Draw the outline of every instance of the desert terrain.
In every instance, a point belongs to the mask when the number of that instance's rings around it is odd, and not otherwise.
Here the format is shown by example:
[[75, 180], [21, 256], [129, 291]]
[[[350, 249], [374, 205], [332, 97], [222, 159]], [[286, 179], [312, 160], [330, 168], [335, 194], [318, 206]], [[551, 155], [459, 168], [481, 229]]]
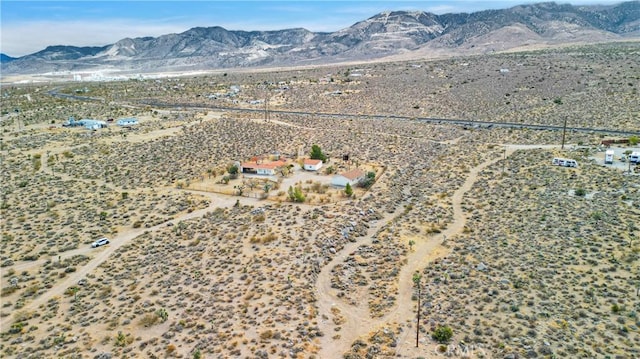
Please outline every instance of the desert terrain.
[[[1, 273], [0, 356], [10, 358], [350, 358], [635, 358], [640, 356], [640, 175], [630, 166], [604, 166], [604, 138], [624, 139], [615, 151], [639, 151], [640, 121], [640, 42], [627, 42], [443, 59], [367, 63], [330, 67], [247, 72], [229, 71], [202, 75], [96, 83], [72, 82], [3, 85], [0, 154], [2, 174], [0, 269]], [[69, 116], [102, 120], [137, 117], [139, 124], [127, 129], [112, 122], [98, 130], [62, 126]], [[251, 160], [264, 161], [287, 160], [287, 167], [268, 177], [240, 172], [237, 165]], [[348, 190], [331, 184], [335, 175], [356, 169], [366, 172], [368, 183]], [[329, 157], [318, 172], [305, 171], [300, 166], [315, 144]], [[495, 126], [426, 121], [421, 118], [487, 121]], [[551, 165], [555, 156], [578, 161], [577, 169]], [[501, 123], [554, 126], [548, 129], [502, 128]], [[90, 244], [103, 236], [111, 243], [94, 249]], [[51, 94], [91, 97], [87, 99], [62, 98]]]

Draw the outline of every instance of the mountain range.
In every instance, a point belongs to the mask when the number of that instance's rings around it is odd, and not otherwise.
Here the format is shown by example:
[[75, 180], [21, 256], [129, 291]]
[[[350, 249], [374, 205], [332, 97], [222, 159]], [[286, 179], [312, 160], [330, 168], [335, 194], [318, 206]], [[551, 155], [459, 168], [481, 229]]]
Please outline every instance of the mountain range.
[[193, 28], [178, 34], [170, 34], [154, 37], [125, 38], [115, 43], [99, 47], [50, 46], [38, 52], [14, 59], [2, 53], [0, 60], [3, 74], [28, 74], [63, 71], [81, 71], [114, 70], [129, 72], [181, 71], [246, 67], [266, 67], [323, 64], [350, 61], [363, 61], [395, 56], [427, 56], [431, 54], [476, 54], [545, 45], [615, 41], [640, 38], [640, 1], [631, 1], [609, 6], [577, 6], [565, 4], [543, 3], [516, 6], [508, 9], [438, 15], [420, 11], [391, 11], [381, 13], [336, 32], [313, 32], [300, 28], [271, 31], [230, 31], [218, 26]]

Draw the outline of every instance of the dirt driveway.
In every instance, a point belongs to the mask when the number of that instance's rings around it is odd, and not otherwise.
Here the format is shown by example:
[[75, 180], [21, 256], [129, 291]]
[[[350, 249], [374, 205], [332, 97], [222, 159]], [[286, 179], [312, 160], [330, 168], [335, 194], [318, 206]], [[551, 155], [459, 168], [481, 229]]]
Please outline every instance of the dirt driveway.
[[291, 175], [283, 179], [281, 186], [285, 190], [289, 188], [289, 186], [295, 186], [298, 182], [305, 183], [309, 181], [316, 182], [320, 182], [321, 184], [325, 184], [330, 185], [333, 175], [328, 175], [320, 174], [319, 172], [307, 171], [301, 168], [296, 164]]

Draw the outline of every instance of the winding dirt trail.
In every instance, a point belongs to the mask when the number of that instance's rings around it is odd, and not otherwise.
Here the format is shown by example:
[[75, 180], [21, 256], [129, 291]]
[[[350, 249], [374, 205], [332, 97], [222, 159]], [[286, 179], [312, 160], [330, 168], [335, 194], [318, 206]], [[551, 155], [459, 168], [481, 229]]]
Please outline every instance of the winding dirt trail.
[[[376, 320], [370, 318], [369, 309], [366, 301], [362, 301], [359, 305], [355, 306], [345, 302], [336, 296], [336, 290], [331, 287], [332, 270], [336, 265], [345, 261], [359, 246], [371, 244], [375, 234], [390, 223], [405, 209], [400, 204], [393, 213], [385, 213], [382, 219], [378, 220], [374, 225], [370, 226], [364, 239], [345, 245], [341, 252], [322, 268], [316, 282], [316, 286], [318, 297], [318, 307], [320, 318], [318, 324], [320, 329], [325, 335], [320, 338], [320, 347], [319, 358], [340, 358], [355, 339], [368, 332], [368, 328], [372, 328], [377, 324]], [[333, 339], [331, 334], [337, 326], [332, 321], [332, 310], [337, 310], [345, 317], [346, 321], [340, 325], [340, 339]]]
[[[451, 198], [453, 213], [453, 220], [442, 233], [436, 236], [426, 237], [424, 241], [416, 244], [416, 250], [408, 256], [408, 264], [402, 268], [399, 277], [400, 278], [398, 303], [411, 303], [407, 305], [397, 305], [394, 311], [381, 319], [385, 322], [394, 321], [399, 323], [403, 321], [412, 321], [416, 314], [415, 307], [411, 298], [414, 290], [412, 278], [416, 270], [420, 272], [433, 260], [444, 257], [451, 251], [441, 245], [445, 240], [461, 233], [467, 221], [467, 217], [462, 208], [464, 196], [472, 187], [481, 171], [505, 158], [501, 156], [487, 160], [471, 169], [463, 185], [455, 191]], [[395, 352], [405, 355], [424, 355], [424, 349], [415, 347], [413, 331], [405, 330]], [[506, 147], [505, 157], [513, 153], [515, 149], [511, 147]], [[406, 337], [411, 334], [410, 338]]]
[[[412, 276], [414, 272], [420, 271], [433, 260], [447, 255], [448, 250], [442, 246], [443, 240], [454, 236], [462, 232], [467, 219], [462, 209], [464, 194], [470, 190], [477, 179], [478, 173], [489, 166], [503, 159], [503, 155], [487, 160], [471, 169], [463, 185], [454, 192], [451, 198], [453, 211], [453, 220], [442, 233], [435, 236], [426, 237], [414, 245], [415, 250], [407, 257], [407, 264], [403, 266], [400, 273], [399, 292], [397, 303], [386, 315], [380, 318], [371, 318], [366, 300], [361, 301], [358, 305], [350, 305], [336, 296], [336, 290], [331, 288], [332, 269], [338, 264], [343, 261], [356, 249], [361, 245], [370, 244], [373, 235], [386, 224], [390, 223], [397, 213], [387, 216], [369, 231], [365, 240], [349, 244], [329, 263], [323, 268], [318, 277], [317, 284], [318, 301], [320, 320], [319, 325], [324, 334], [320, 341], [319, 358], [339, 358], [350, 349], [351, 344], [357, 339], [365, 336], [387, 323], [402, 323], [411, 322], [415, 316], [415, 305], [411, 299], [413, 288]], [[405, 330], [396, 347], [396, 354], [412, 356], [418, 355], [425, 356], [424, 348], [416, 349], [413, 341], [409, 342], [410, 330]], [[332, 321], [332, 308], [339, 310], [344, 319], [339, 338], [333, 338], [336, 326]], [[512, 146], [505, 146], [505, 157], [522, 147]]]
[[[129, 229], [110, 239], [110, 243], [105, 246], [97, 248], [92, 248], [88, 246], [64, 253], [65, 257], [74, 254], [96, 254], [92, 258], [77, 271], [70, 274], [62, 281], [56, 284], [46, 292], [25, 305], [21, 310], [28, 312], [35, 311], [42, 305], [46, 304], [48, 300], [54, 297], [63, 295], [67, 288], [74, 286], [88, 274], [92, 272], [104, 262], [115, 252], [120, 248], [146, 232], [154, 232], [166, 227], [168, 223], [175, 223], [201, 217], [207, 213], [221, 207], [225, 208], [233, 206], [238, 199], [241, 205], [253, 205], [260, 202], [259, 199], [244, 197], [226, 196], [203, 192], [196, 193], [209, 197], [211, 201], [208, 207], [178, 216], [176, 218], [149, 228]], [[31, 267], [43, 264], [45, 261], [34, 261], [21, 263], [15, 266], [16, 268]], [[2, 327], [9, 327], [13, 322], [14, 318], [8, 318], [3, 320]]]

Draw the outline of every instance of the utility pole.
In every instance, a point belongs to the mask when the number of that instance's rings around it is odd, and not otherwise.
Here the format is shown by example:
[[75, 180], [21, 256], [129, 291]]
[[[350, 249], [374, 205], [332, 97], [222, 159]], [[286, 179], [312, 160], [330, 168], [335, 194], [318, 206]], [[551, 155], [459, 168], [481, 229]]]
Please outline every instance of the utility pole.
[[417, 314], [416, 333], [416, 348], [420, 347], [419, 346], [419, 336], [420, 322], [420, 318], [421, 298], [420, 300], [421, 294], [421, 289], [419, 281], [418, 284], [418, 295]]
[[507, 148], [505, 145], [504, 149], [503, 164], [503, 172], [502, 170], [503, 174], [506, 170], [506, 156]]
[[269, 117], [268, 106], [270, 86], [268, 82], [266, 81], [264, 82], [265, 96], [265, 101], [264, 99], [265, 105], [265, 121], [268, 122], [269, 122]]
[[568, 117], [564, 116], [564, 123], [563, 127], [562, 142], [561, 149], [564, 149], [565, 140], [566, 132], [567, 118]]
[[417, 311], [416, 334], [416, 348], [419, 347], [419, 340], [420, 322], [421, 300], [421, 277], [422, 277], [418, 271], [416, 271], [413, 275], [412, 281], [413, 280], [415, 287], [416, 285], [418, 290], [417, 301], [418, 299], [417, 307]]

